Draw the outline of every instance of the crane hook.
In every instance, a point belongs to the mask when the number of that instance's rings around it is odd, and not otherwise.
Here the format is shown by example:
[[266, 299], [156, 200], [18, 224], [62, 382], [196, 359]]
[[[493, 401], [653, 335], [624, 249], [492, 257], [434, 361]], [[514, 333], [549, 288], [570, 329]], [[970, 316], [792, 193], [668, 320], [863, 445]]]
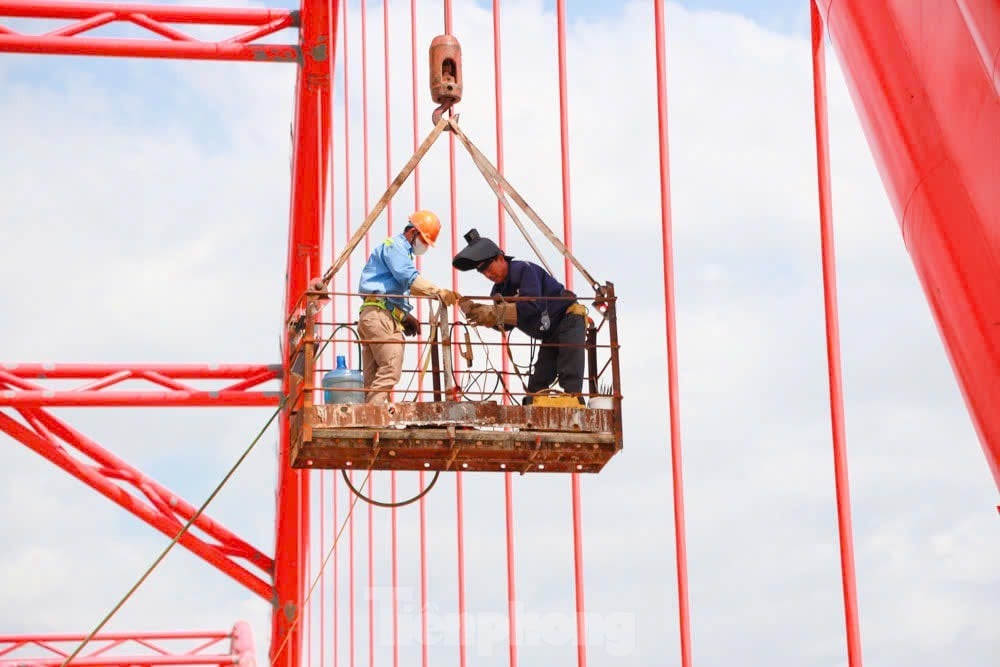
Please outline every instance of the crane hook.
[[453, 35], [445, 34], [436, 36], [432, 41], [429, 50], [430, 72], [430, 87], [432, 100], [439, 105], [432, 114], [433, 122], [436, 126], [444, 113], [461, 100], [463, 86], [462, 82], [461, 47], [457, 39]]

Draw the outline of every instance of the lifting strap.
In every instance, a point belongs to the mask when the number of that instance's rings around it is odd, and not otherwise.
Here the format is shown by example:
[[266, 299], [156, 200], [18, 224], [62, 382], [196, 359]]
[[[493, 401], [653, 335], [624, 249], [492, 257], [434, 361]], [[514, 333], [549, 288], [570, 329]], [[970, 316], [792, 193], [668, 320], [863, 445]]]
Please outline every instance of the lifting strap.
[[553, 245], [559, 250], [562, 255], [569, 259], [596, 292], [601, 293], [602, 287], [563, 243], [542, 220], [520, 195], [515, 189], [462, 131], [454, 119], [449, 119], [452, 130], [466, 148], [507, 211], [514, 220], [517, 226], [533, 249], [538, 252], [528, 235], [512, 211], [502, 191], [506, 190], [532, 221]]
[[531, 248], [550, 274], [554, 274], [525, 228], [507, 197], [507, 193], [560, 253], [572, 263], [599, 296], [603, 295], [605, 289], [588, 271], [496, 168], [465, 134], [458, 125], [458, 116], [440, 118], [433, 129], [403, 167], [371, 210], [334, 262], [321, 278], [310, 287], [314, 291], [326, 292], [330, 281], [343, 266], [392, 198], [445, 129], [452, 131], [469, 153], [474, 163]]

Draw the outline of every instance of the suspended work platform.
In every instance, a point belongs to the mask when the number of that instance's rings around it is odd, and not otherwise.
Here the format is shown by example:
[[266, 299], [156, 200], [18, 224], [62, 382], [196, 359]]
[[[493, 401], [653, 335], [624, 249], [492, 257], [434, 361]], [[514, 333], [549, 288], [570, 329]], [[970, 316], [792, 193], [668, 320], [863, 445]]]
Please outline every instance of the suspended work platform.
[[299, 468], [454, 471], [565, 472], [596, 473], [622, 448], [619, 415], [615, 409], [577, 408], [503, 405], [491, 402], [431, 402], [399, 404], [396, 416], [391, 418], [383, 407], [361, 404], [314, 405], [295, 413], [292, 422], [292, 466]]
[[[290, 378], [291, 467], [372, 471], [376, 470], [598, 473], [622, 447], [621, 388], [615, 286], [597, 281], [451, 118], [440, 116], [434, 128], [378, 200], [328, 270], [302, 296], [287, 324]], [[411, 172], [444, 130], [455, 134], [549, 275], [555, 275], [519, 219], [515, 203], [562, 255], [573, 264], [596, 294], [589, 298], [566, 290], [562, 295], [504, 297], [508, 302], [543, 299], [548, 302], [565, 299], [582, 308], [586, 331], [584, 344], [511, 340], [508, 325], [483, 327], [501, 332], [499, 339], [461, 321], [449, 321], [447, 306], [432, 298], [429, 321], [414, 324], [416, 332], [430, 326], [427, 340], [401, 341], [403, 345], [417, 345], [417, 367], [402, 368], [403, 381], [396, 385], [395, 414], [383, 406], [364, 403], [369, 388], [348, 398], [322, 385], [321, 357], [328, 346], [373, 343], [359, 338], [352, 322], [322, 320], [331, 303], [342, 297], [352, 304], [366, 295], [330, 289], [332, 281]], [[552, 397], [547, 389], [530, 393], [524, 376], [530, 372], [537, 348], [582, 347], [586, 360], [587, 391]], [[467, 298], [496, 305], [493, 295]], [[430, 367], [431, 390], [413, 379], [423, 380]], [[354, 340], [336, 337], [342, 329], [354, 333]], [[393, 296], [409, 299], [427, 298], [406, 294]]]

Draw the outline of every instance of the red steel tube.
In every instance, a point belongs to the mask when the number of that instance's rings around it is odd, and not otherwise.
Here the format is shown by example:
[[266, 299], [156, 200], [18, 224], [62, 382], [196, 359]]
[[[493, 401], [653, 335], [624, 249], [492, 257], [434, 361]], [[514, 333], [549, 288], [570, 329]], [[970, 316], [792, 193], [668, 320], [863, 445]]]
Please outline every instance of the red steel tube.
[[663, 0], [655, 0], [654, 7], [660, 189], [660, 196], [666, 339], [671, 460], [673, 492], [673, 504], [681, 661], [682, 667], [691, 667], [692, 662], [686, 540], [679, 388], [677, 367], [675, 282], [674, 273], [667, 106], [666, 57]]
[[[235, 664], [239, 656], [230, 654], [208, 655], [182, 655], [110, 656], [74, 657], [71, 665], [85, 667], [121, 667], [192, 665], [228, 665]], [[8, 660], [0, 660], [0, 667], [59, 667], [65, 662], [65, 656], [58, 657], [34, 658], [19, 658]]]
[[467, 667], [466, 615], [465, 572], [464, 549], [464, 517], [463, 480], [461, 471], [457, 471], [455, 475], [456, 485], [456, 521], [457, 559], [459, 623], [459, 661], [460, 667]]
[[[568, 249], [572, 250], [572, 220], [569, 165], [568, 108], [566, 64], [566, 17], [565, 0], [557, 0], [557, 38], [560, 118], [562, 193], [564, 243]], [[587, 662], [584, 587], [582, 516], [580, 481], [578, 473], [572, 473], [571, 478], [571, 489], [573, 528], [573, 541], [577, 642], [577, 658], [579, 667], [586, 667]], [[568, 256], [564, 261], [565, 288], [573, 290], [573, 268]]]
[[[365, 216], [370, 213], [369, 184], [369, 146], [368, 123], [367, 54], [367, 19], [366, 0], [361, 0], [360, 12], [361, 20], [361, 52], [362, 74], [362, 127], [363, 149], [363, 192]], [[365, 258], [369, 257], [371, 252], [370, 241], [370, 232], [365, 233]]]
[[273, 377], [279, 377], [281, 373], [280, 365], [236, 365], [130, 364], [81, 364], [39, 363], [19, 363], [15, 364], [0, 364], [0, 369], [16, 377], [43, 379], [97, 379], [123, 372], [138, 374], [148, 372], [155, 373], [175, 379], [246, 379], [264, 373], [271, 373]]
[[[288, 245], [284, 323], [293, 317], [310, 280], [320, 272], [324, 197], [329, 161], [329, 151], [322, 142], [329, 139], [329, 114], [322, 114], [324, 98], [329, 100], [330, 76], [328, 58], [332, 57], [335, 35], [330, 35], [330, 11], [336, 11], [339, 5], [318, 0], [303, 0], [301, 8], [301, 39], [303, 59], [297, 74]], [[291, 432], [289, 414], [286, 409], [281, 415], [277, 463], [278, 471], [274, 589], [270, 659], [272, 667], [299, 667], [302, 660], [302, 628], [293, 621], [301, 611], [304, 596], [305, 554], [308, 548], [309, 504], [309, 478], [304, 472], [290, 468]], [[282, 326], [284, 352], [289, 350], [287, 327]], [[287, 366], [284, 374], [283, 391], [289, 393]], [[283, 363], [289, 362], [286, 354]]]
[[[352, 234], [350, 156], [350, 135], [349, 60], [348, 15], [347, 10], [348, 4], [345, 0], [342, 4], [343, 60], [343, 81], [344, 133], [344, 181], [345, 233], [344, 240], [345, 246], [349, 244]], [[353, 280], [352, 263], [349, 258], [346, 264], [346, 281], [348, 285], [348, 291], [356, 289]], [[353, 367], [353, 359], [354, 345], [347, 345], [348, 363]], [[347, 298], [347, 313], [351, 312], [351, 301]], [[366, 253], [368, 251], [366, 239]]]
[[225, 392], [195, 391], [156, 391], [134, 392], [95, 391], [91, 392], [57, 391], [48, 390], [40, 391], [0, 390], [0, 407], [90, 407], [207, 407], [230, 406], [257, 407], [276, 406], [281, 401], [278, 392], [251, 392], [247, 391]]
[[811, 2], [811, 15], [814, 119], [816, 131], [817, 165], [826, 337], [837, 509], [848, 658], [849, 667], [861, 667], [862, 663], [853, 544], [841, 370], [839, 325], [834, 240], [833, 236], [826, 89], [825, 58], [823, 39], [823, 23], [816, 6]]
[[[838, 0], [831, 9], [828, 2], [817, 4], [841, 60], [849, 88], [916, 271], [933, 314], [998, 489], [1000, 485], [1000, 373], [1000, 292], [995, 279], [1000, 273], [1000, 188], [995, 187], [1000, 169], [1000, 106], [994, 81], [988, 75], [967, 18], [955, 0], [924, 0], [920, 2], [872, 2], [868, 0]], [[975, 24], [975, 2], [964, 2], [967, 14]], [[996, 18], [995, 3], [985, 3], [987, 18]]]
[[[459, 619], [459, 659], [460, 667], [467, 667], [465, 574], [464, 553], [464, 520], [463, 477], [461, 471], [455, 471], [456, 487], [456, 523], [458, 595]], [[449, 169], [451, 228], [451, 241], [452, 257], [457, 253], [458, 240], [457, 229], [457, 207], [454, 133], [449, 133]], [[443, 0], [445, 34], [452, 34], [452, 0]], [[457, 291], [458, 271], [452, 267], [452, 289]], [[455, 353], [457, 361], [458, 349], [455, 345]], [[459, 367], [456, 360], [455, 367]]]
[[[368, 516], [367, 532], [368, 540], [368, 647], [369, 667], [374, 667], [375, 661], [375, 631], [374, 596], [374, 505], [368, 503]], [[368, 497], [374, 497], [374, 485], [375, 473], [370, 471], [368, 481]]]
[[[389, 2], [383, 0], [383, 25], [384, 33], [383, 37], [384, 53], [384, 102], [385, 124], [385, 153], [386, 157], [385, 164], [386, 186], [390, 185], [393, 179], [391, 155], [391, 118], [390, 69], [390, 50], [389, 21]], [[393, 232], [392, 221], [392, 198], [386, 204], [385, 211], [387, 222], [387, 236], [391, 236]]]
[[[338, 667], [339, 663], [339, 585], [340, 577], [339, 573], [340, 549], [335, 547], [333, 562], [333, 656], [332, 667]], [[340, 534], [337, 475], [333, 473], [332, 478], [332, 501], [333, 505], [332, 512], [332, 523], [334, 540], [339, 540]]]
[[[420, 566], [420, 594], [421, 606], [420, 610], [421, 630], [421, 661], [422, 667], [429, 667], [429, 635], [427, 609], [428, 603], [427, 533], [426, 528], [426, 509], [425, 496], [419, 500], [419, 511], [420, 519], [419, 532]], [[419, 474], [420, 489], [426, 488], [425, 472], [421, 470]]]
[[158, 39], [93, 38], [85, 37], [33, 36], [6, 34], [0, 34], [0, 52], [63, 55], [104, 56], [146, 58], [192, 59], [226, 61], [279, 62], [294, 63], [298, 57], [298, 47], [291, 45], [267, 44], [246, 44], [232, 41], [214, 42], [186, 41], [169, 41]]
[[117, 15], [113, 12], [105, 12], [94, 16], [46, 33], [42, 37], [71, 37], [81, 33], [89, 31], [117, 20]]
[[[429, 667], [429, 627], [427, 610], [428, 604], [428, 569], [426, 520], [427, 522], [426, 498], [422, 496], [418, 502], [419, 514], [419, 539], [420, 563], [419, 568], [420, 590], [420, 631], [421, 663], [422, 667]], [[411, 46], [412, 143], [414, 152], [418, 149], [420, 140], [418, 123], [419, 119], [418, 108], [418, 87], [416, 9], [416, 0], [410, 0]], [[412, 176], [414, 184], [414, 210], [420, 210], [420, 171], [419, 164], [414, 168]], [[424, 471], [419, 471], [420, 489], [426, 488], [426, 476]], [[419, 320], [423, 318], [423, 303], [421, 299], [417, 304]], [[422, 375], [417, 390], [423, 390]], [[422, 349], [418, 349], [418, 359], [423, 354]]]
[[326, 543], [325, 527], [326, 523], [325, 512], [325, 482], [326, 472], [321, 470], [319, 474], [319, 496], [318, 500], [320, 511], [319, 523], [320, 527], [319, 546], [320, 578], [319, 582], [320, 600], [319, 628], [320, 640], [319, 652], [320, 660], [319, 665], [326, 665], [325, 652], [326, 625], [325, 620], [325, 609], [326, 605], [325, 568], [322, 564], [326, 551]]
[[193, 6], [101, 3], [95, 2], [57, 2], [50, 0], [0, 0], [0, 16], [23, 18], [54, 19], [85, 19], [111, 10], [119, 15], [143, 14], [155, 20], [177, 23], [223, 25], [256, 25], [280, 19], [292, 19], [292, 10], [284, 9], [199, 7]]
[[[399, 623], [398, 588], [399, 584], [398, 569], [398, 538], [397, 507], [392, 507], [391, 512], [391, 569], [392, 591], [392, 632], [393, 666], [398, 667], [399, 663]], [[396, 471], [391, 471], [391, 503], [397, 503], [397, 484]]]
[[[347, 607], [350, 611], [350, 647], [351, 667], [355, 667], [355, 657], [357, 648], [355, 644], [355, 638], [357, 634], [355, 629], [356, 621], [357, 607], [354, 600], [354, 513], [348, 508], [347, 522], [348, 530], [350, 533], [351, 545], [350, 556], [348, 560], [348, 603]], [[354, 472], [352, 469], [348, 474], [352, 487], [354, 484]]]
[[[385, 174], [387, 187], [391, 184], [393, 177], [392, 170], [391, 145], [391, 108], [390, 61], [389, 0], [383, 0], [383, 47], [384, 87], [385, 139]], [[392, 647], [393, 667], [399, 667], [399, 631], [398, 584], [398, 515], [398, 508], [394, 507], [390, 510], [391, 530], [392, 632]], [[392, 199], [390, 199], [385, 208], [387, 224], [387, 237], [393, 234]], [[397, 471], [390, 471], [391, 502], [396, 503], [397, 485]]]
[[[224, 631], [174, 631], [168, 632], [100, 633], [91, 638], [91, 642], [140, 640], [144, 641], [198, 639], [219, 641], [231, 637], [231, 633]], [[14, 643], [18, 644], [48, 642], [52, 643], [69, 642], [80, 642], [88, 637], [83, 634], [26, 634], [24, 635], [0, 635], [0, 644]], [[7, 652], [2, 651], [0, 656]]]
[[[506, 560], [507, 570], [508, 632], [509, 667], [516, 667], [518, 661], [517, 636], [516, 594], [513, 498], [512, 473], [506, 472], [504, 476]], [[493, 0], [492, 13], [495, 107], [495, 120], [497, 169], [502, 175], [504, 170], [503, 139], [502, 66], [500, 0]], [[498, 237], [500, 248], [506, 248], [506, 235], [504, 211], [502, 204], [497, 201]], [[510, 377], [509, 360], [508, 355], [504, 352], [502, 366], [504, 377]], [[509, 396], [505, 391], [504, 402], [509, 401]]]

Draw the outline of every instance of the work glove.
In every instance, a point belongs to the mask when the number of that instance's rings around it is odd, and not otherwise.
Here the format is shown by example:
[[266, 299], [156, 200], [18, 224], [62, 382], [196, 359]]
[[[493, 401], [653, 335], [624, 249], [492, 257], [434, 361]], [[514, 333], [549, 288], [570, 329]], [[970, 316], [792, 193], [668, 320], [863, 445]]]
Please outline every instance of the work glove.
[[468, 309], [462, 308], [469, 322], [477, 326], [496, 327], [497, 321], [495, 310], [492, 306], [481, 304], [470, 303]]
[[458, 305], [463, 314], [467, 317], [473, 308], [477, 305], [471, 298], [467, 297], [461, 297], [458, 301]]
[[458, 302], [461, 297], [457, 292], [443, 288], [438, 291], [437, 297], [442, 301], [445, 306], [451, 306]]
[[405, 336], [412, 337], [418, 335], [420, 331], [420, 323], [418, 319], [411, 314], [406, 314], [402, 321], [403, 331]]
[[517, 314], [516, 305], [512, 303], [500, 303], [493, 305], [469, 303], [468, 310], [462, 308], [468, 320], [475, 325], [496, 328], [501, 324], [509, 328], [517, 325]]

